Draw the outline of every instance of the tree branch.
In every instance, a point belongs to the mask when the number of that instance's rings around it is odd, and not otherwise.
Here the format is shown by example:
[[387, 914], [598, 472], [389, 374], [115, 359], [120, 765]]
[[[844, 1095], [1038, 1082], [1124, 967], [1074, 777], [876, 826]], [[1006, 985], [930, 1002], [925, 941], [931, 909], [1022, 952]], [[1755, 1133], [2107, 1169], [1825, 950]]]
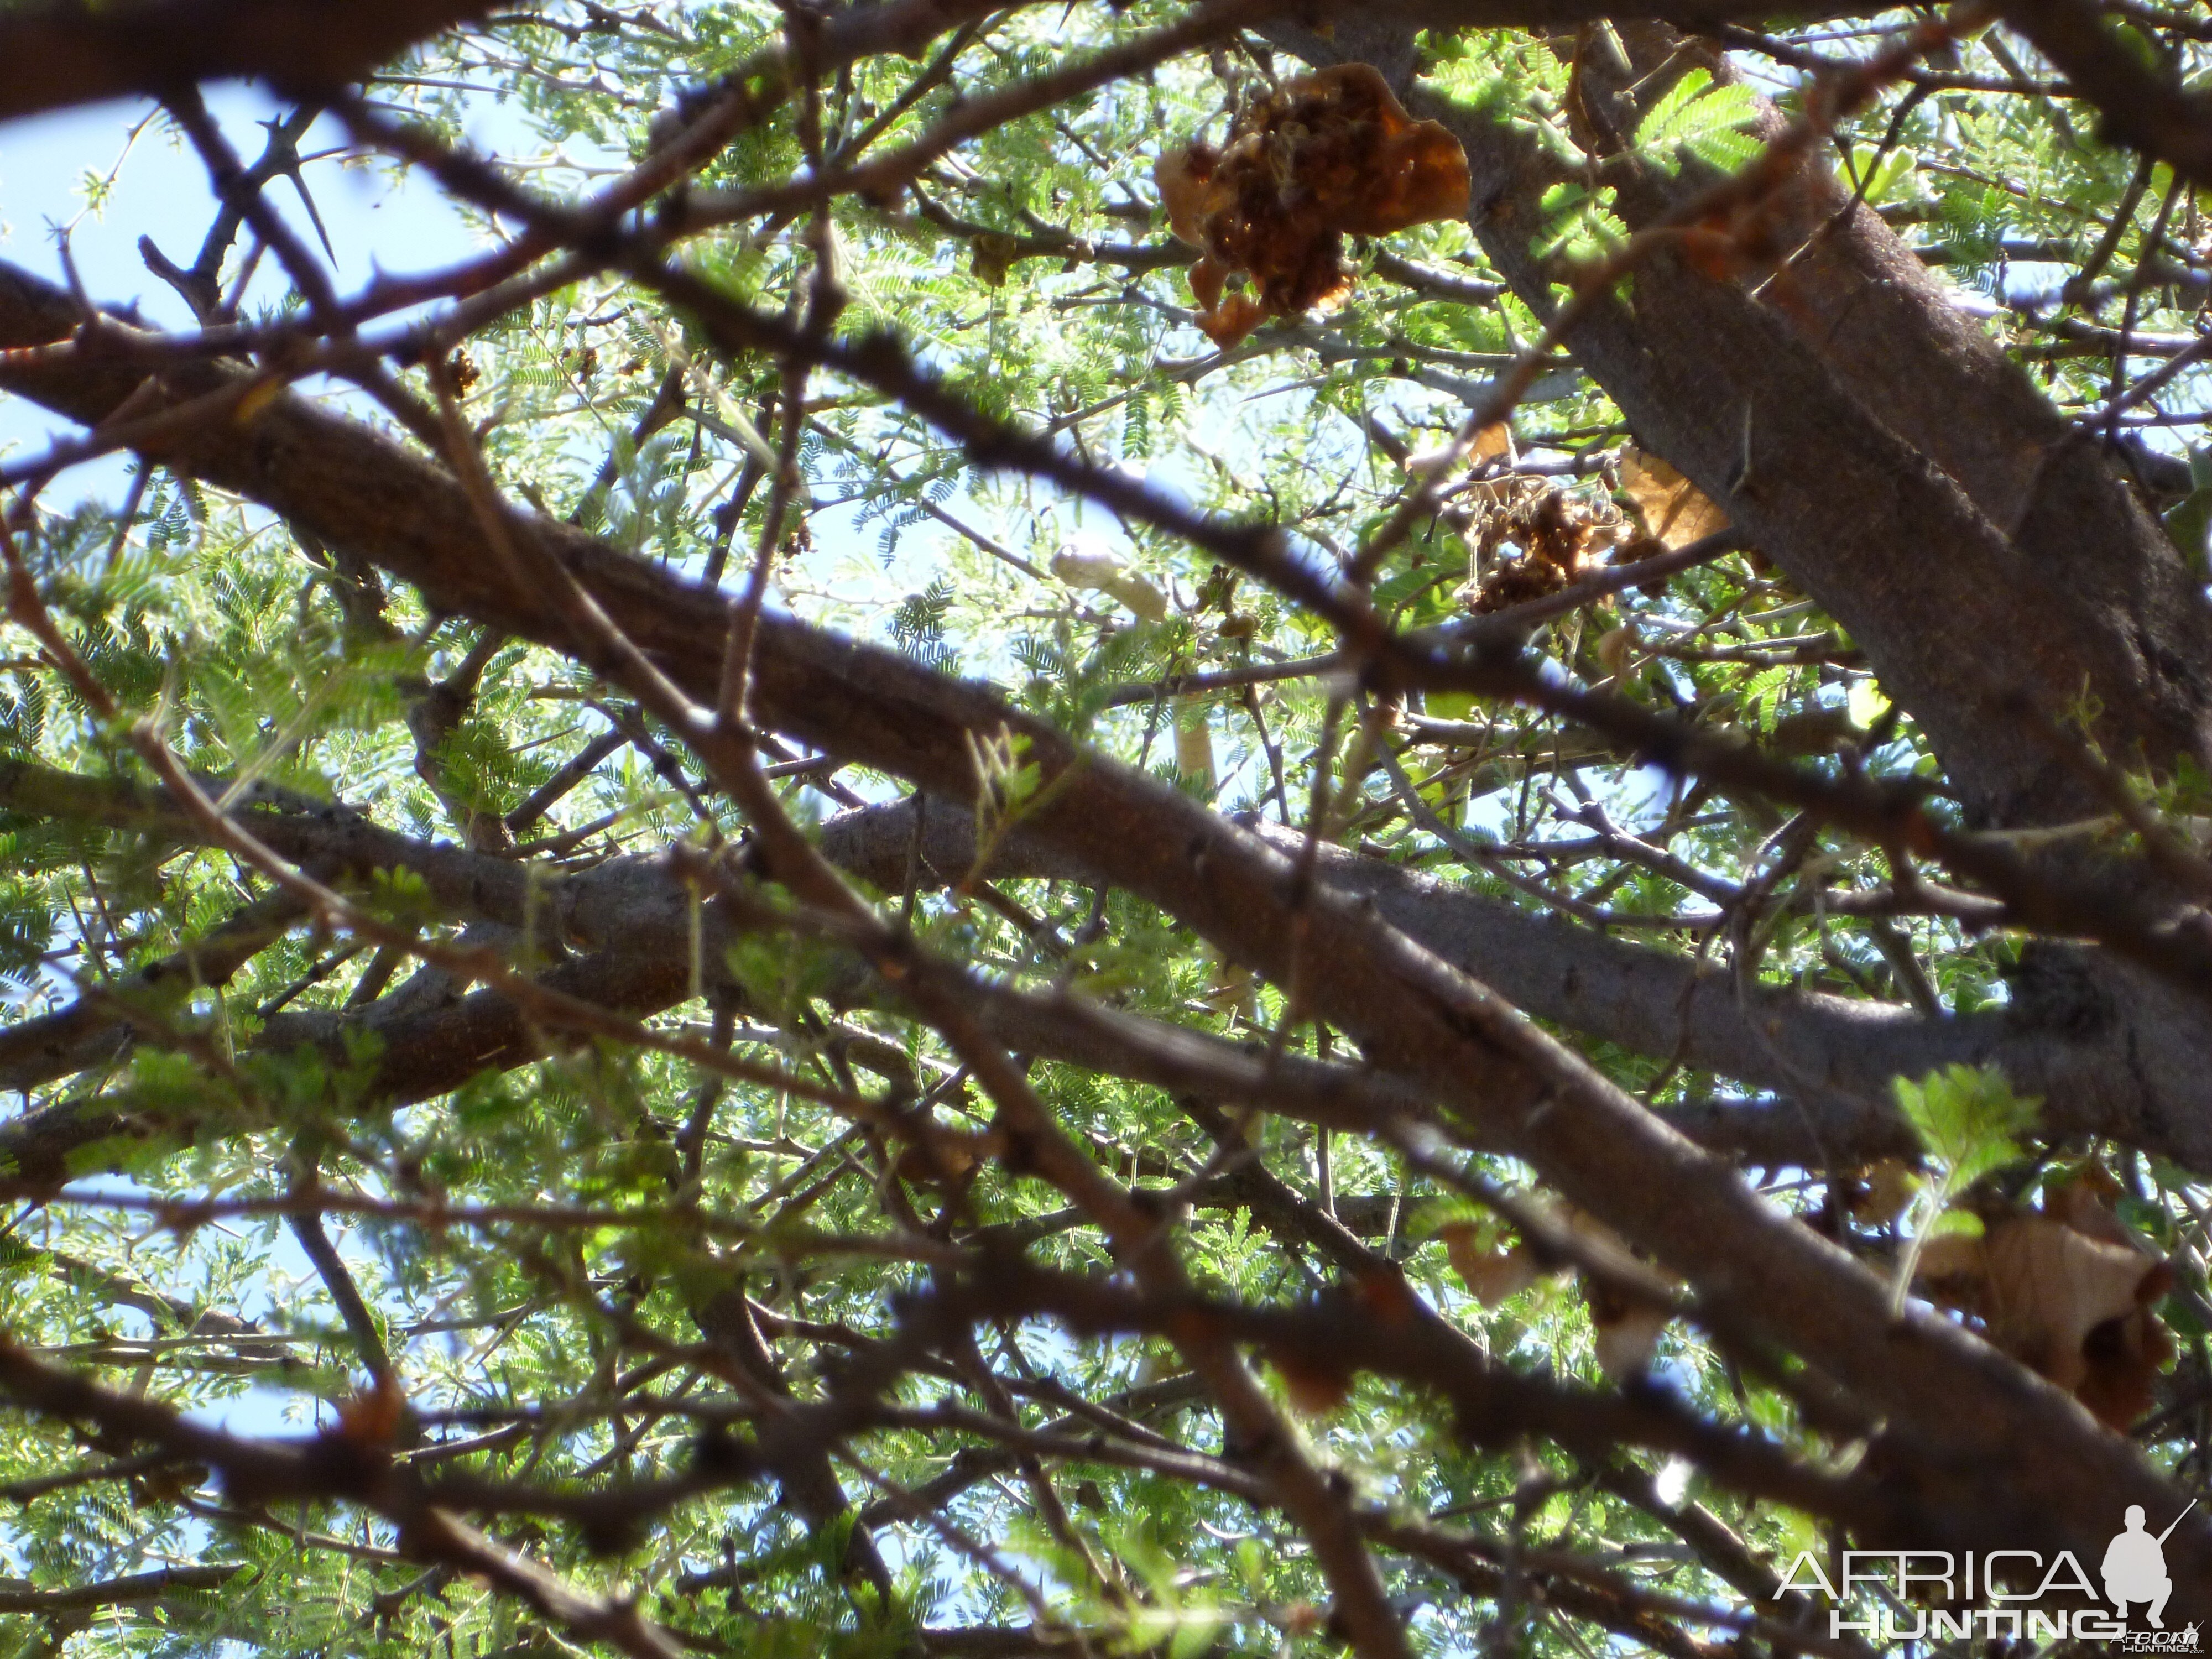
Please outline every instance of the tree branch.
[[47, 0], [12, 9], [0, 22], [0, 120], [131, 94], [161, 96], [204, 79], [254, 76], [301, 98], [328, 93], [359, 78], [415, 41], [483, 14], [486, 0], [357, 0], [335, 4], [307, 0], [127, 0], [113, 4], [85, 3], [85, 0]]

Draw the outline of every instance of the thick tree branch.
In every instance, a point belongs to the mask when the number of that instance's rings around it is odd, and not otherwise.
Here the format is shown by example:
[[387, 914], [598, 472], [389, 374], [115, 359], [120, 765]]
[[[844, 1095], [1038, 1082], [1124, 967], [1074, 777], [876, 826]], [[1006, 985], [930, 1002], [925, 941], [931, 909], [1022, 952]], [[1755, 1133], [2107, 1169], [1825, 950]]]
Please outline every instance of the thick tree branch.
[[204, 79], [239, 76], [264, 79], [287, 93], [309, 97], [342, 88], [419, 40], [483, 14], [486, 0], [350, 0], [336, 4], [307, 0], [128, 0], [118, 4], [88, 4], [85, 0], [46, 0], [11, 9], [0, 21], [0, 120], [133, 94], [161, 97]]
[[[2123, 1115], [2137, 1098], [2102, 1046], [1996, 1018], [1928, 1021], [1905, 1010], [1809, 994], [1762, 993], [1745, 1005], [1726, 975], [1670, 953], [1622, 943], [1371, 860], [1328, 848], [1318, 872], [1330, 885], [1372, 902], [1383, 919], [1532, 1012], [1601, 1039], [1783, 1093], [1796, 1103], [1707, 1108], [1678, 1120], [1696, 1139], [1753, 1163], [1862, 1163], [1914, 1150], [1886, 1103], [1888, 1080], [1954, 1063], [1995, 1062], [2055, 1103], [2051, 1127], [2104, 1133], [2187, 1161], [2183, 1143]], [[391, 835], [350, 815], [262, 810], [249, 819], [264, 842], [332, 877], [414, 869], [453, 917], [568, 940], [592, 954], [556, 969], [549, 982], [631, 1013], [647, 1013], [688, 997], [691, 893], [679, 872], [659, 858], [618, 859], [582, 872], [530, 872], [508, 860]], [[1351, 1073], [1295, 1059], [1269, 1084], [1239, 1049], [1201, 1034], [1011, 996], [987, 1005], [992, 1030], [1020, 1050], [1225, 1099], [1262, 1099], [1292, 1115], [1324, 1116], [1361, 1086]], [[368, 1097], [399, 1104], [434, 1097], [483, 1070], [525, 1063], [544, 1052], [544, 1033], [497, 993], [480, 992], [423, 1005], [414, 999], [351, 1011], [279, 1015], [258, 1045], [276, 1053], [308, 1042], [341, 1064], [370, 1036], [382, 1053]], [[904, 884], [910, 859], [924, 887], [951, 885], [975, 870], [973, 821], [964, 808], [939, 802], [920, 811], [911, 803], [849, 812], [823, 826], [823, 850], [837, 866], [885, 890]], [[0, 1034], [10, 1087], [29, 1088], [112, 1054], [128, 1036], [127, 1023], [98, 998]], [[71, 803], [91, 820], [153, 830], [174, 844], [198, 842], [199, 829], [151, 797], [15, 763], [0, 768], [0, 805], [33, 799]], [[123, 1131], [128, 1119], [87, 1103], [41, 1111], [0, 1130], [0, 1147], [27, 1179], [46, 1178], [72, 1148]], [[1018, 833], [1000, 842], [988, 868], [994, 875], [1091, 878], [1048, 845]], [[734, 926], [726, 910], [710, 907], [699, 939], [713, 985]], [[1421, 1097], [1401, 1085], [1397, 1109], [1415, 1110]], [[1295, 836], [1255, 826], [1290, 854]], [[57, 1027], [81, 1033], [66, 1048], [51, 1036]]]
[[2010, 0], [2002, 8], [2006, 21], [2022, 34], [2063, 75], [2077, 94], [2095, 105], [2102, 118], [2103, 136], [2161, 161], [2199, 186], [2212, 185], [2212, 97], [2185, 89], [2175, 76], [2154, 71], [2132, 46], [2108, 25], [2106, 11], [2089, 0]]
[[[2106, 748], [2153, 762], [2212, 757], [2212, 615], [2156, 526], [1972, 320], [1959, 315], [1911, 253], [1864, 207], [1837, 222], [1849, 199], [1809, 161], [1758, 215], [1796, 261], [1779, 276], [1747, 252], [1740, 276], [1705, 275], [1673, 249], [1656, 249], [1636, 267], [1627, 295], [1595, 306], [1566, 337], [1577, 359], [1620, 408], [1641, 441], [1671, 461], [1727, 511], [1733, 524], [1848, 628], [1888, 690], [1922, 721], [1956, 785], [1989, 823], [2061, 822], [2095, 809], [2093, 795], [2039, 734], [2038, 720], [2058, 724], [2086, 682], [2100, 702]], [[1467, 149], [1474, 179], [1474, 228], [1490, 260], [1540, 316], [1552, 313], [1553, 273], [1531, 252], [1543, 193], [1564, 175], [1522, 130], [1408, 87], [1412, 108], [1445, 122]], [[1411, 33], [1367, 15], [1342, 21], [1329, 39], [1285, 32], [1285, 43], [1316, 59], [1411, 67]], [[1619, 210], [1632, 228], [1657, 222], [1704, 181], [1625, 173]], [[1701, 54], [1668, 30], [1628, 31], [1641, 98], [1658, 96], [1652, 72], [1684, 73]], [[1585, 66], [1592, 106], [1614, 124], [1587, 140], [1602, 151], [1633, 128], [1636, 106], [1608, 93], [1601, 54]], [[1956, 648], [1959, 629], [1982, 642], [1972, 653]], [[1913, 551], [1937, 544], [1951, 550], [1937, 562]]]
[[20, 1581], [0, 1580], [0, 1613], [42, 1617], [84, 1613], [100, 1608], [160, 1600], [179, 1591], [204, 1591], [219, 1589], [245, 1568], [243, 1564], [213, 1564], [161, 1568], [94, 1583], [63, 1588], [40, 1589]]

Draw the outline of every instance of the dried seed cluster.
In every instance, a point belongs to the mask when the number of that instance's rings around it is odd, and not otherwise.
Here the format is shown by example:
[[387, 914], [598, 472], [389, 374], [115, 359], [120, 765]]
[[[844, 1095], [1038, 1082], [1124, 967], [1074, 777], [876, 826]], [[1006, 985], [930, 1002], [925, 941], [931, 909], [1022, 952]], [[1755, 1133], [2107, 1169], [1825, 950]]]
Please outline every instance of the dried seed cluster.
[[1196, 143], [1162, 155], [1154, 174], [1175, 234], [1205, 252], [1189, 274], [1204, 331], [1226, 349], [1267, 318], [1292, 316], [1340, 302], [1352, 283], [1342, 258], [1345, 235], [1379, 235], [1466, 213], [1470, 185], [1465, 152], [1442, 125], [1413, 120], [1372, 66], [1350, 64], [1297, 78], [1243, 109], [1222, 149]]

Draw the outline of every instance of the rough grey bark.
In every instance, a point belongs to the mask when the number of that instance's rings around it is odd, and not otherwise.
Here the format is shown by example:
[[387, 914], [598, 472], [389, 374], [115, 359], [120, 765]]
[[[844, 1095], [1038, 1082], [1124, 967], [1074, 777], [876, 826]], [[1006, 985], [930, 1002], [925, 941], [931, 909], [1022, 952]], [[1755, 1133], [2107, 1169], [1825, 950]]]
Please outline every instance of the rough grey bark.
[[[1722, 505], [1753, 542], [1849, 629], [1889, 690], [1927, 729], [1950, 778], [1984, 823], [2055, 823], [2101, 809], [2037, 724], [2060, 723], [2085, 688], [2103, 705], [2099, 734], [2116, 757], [2212, 757], [2212, 617], [2173, 548], [2092, 446], [2061, 444], [2066, 424], [1877, 216], [1862, 210], [1773, 283], [1765, 264], [1737, 281], [1704, 276], [1672, 247], [1657, 247], [1638, 263], [1624, 293], [1597, 304], [1566, 340], [1577, 360], [1621, 409], [1636, 436]], [[1567, 175], [1522, 130], [1445, 101], [1415, 79], [1412, 31], [1372, 14], [1341, 21], [1328, 36], [1284, 28], [1275, 37], [1313, 62], [1369, 61], [1396, 76], [1414, 113], [1443, 121], [1467, 149], [1472, 179], [1470, 222], [1489, 260], [1539, 315], [1552, 315], [1563, 273], [1533, 257], [1544, 191]], [[1778, 244], [1794, 250], [1846, 204], [1824, 168], [1814, 164], [1778, 208]], [[1693, 188], [1629, 169], [1617, 210], [1632, 229], [1656, 222]], [[1711, 57], [1698, 45], [1652, 25], [1627, 31], [1638, 70], [1678, 73]], [[1634, 107], [1605, 91], [1601, 52], [1583, 59], [1606, 134], [1634, 131]]]
[[[2068, 424], [1876, 215], [1862, 209], [1838, 221], [1849, 199], [1816, 160], [1772, 205], [1776, 246], [1806, 254], [1769, 283], [1765, 265], [1740, 280], [1716, 280], [1663, 246], [1639, 263], [1625, 295], [1602, 302], [1567, 337], [1574, 356], [1622, 410], [1637, 436], [1723, 506], [1754, 543], [1850, 630], [1893, 696], [1917, 718], [1977, 820], [1992, 824], [2057, 823], [2110, 810], [2051, 738], [2086, 691], [2102, 709], [2094, 735], [2115, 761], [2160, 765], [2212, 752], [2212, 614], [2177, 552], [2127, 486], [2117, 459], [2069, 436]], [[2048, 1050], [2022, 1062], [2059, 1123], [2122, 1122], [2203, 1158], [2212, 1146], [2212, 1024], [2197, 999], [2116, 961], [2045, 946], [2029, 1022], [2058, 1024], [2101, 1058], [2079, 1067]], [[1473, 179], [1471, 223], [1488, 258], [1524, 301], [1550, 315], [1557, 275], [1530, 255], [1544, 190], [1563, 175], [1523, 132], [1441, 100], [1415, 82], [1413, 33], [1382, 13], [1343, 20], [1328, 36], [1285, 28], [1275, 37], [1313, 62], [1368, 60], [1395, 76], [1415, 112], [1443, 121], [1467, 148]], [[1645, 100], [1694, 64], [1723, 68], [1703, 44], [1649, 24], [1622, 32]], [[1584, 130], [1593, 146], [1614, 148], [1636, 121], [1619, 71], [1595, 49], [1583, 55]], [[1679, 184], [1647, 171], [1625, 173], [1619, 211], [1632, 228], [1656, 223], [1703, 182], [1688, 168]]]

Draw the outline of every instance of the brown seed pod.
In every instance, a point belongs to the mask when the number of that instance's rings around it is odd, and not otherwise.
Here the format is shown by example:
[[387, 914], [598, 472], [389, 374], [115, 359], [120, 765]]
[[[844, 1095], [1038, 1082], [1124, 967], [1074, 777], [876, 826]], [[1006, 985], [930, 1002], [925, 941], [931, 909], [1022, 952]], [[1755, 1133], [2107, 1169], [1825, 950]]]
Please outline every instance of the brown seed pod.
[[[1197, 143], [1161, 155], [1154, 176], [1175, 234], [1204, 251], [1189, 277], [1205, 331], [1226, 349], [1268, 317], [1290, 317], [1340, 302], [1352, 281], [1341, 258], [1345, 235], [1378, 236], [1466, 212], [1470, 183], [1463, 149], [1439, 123], [1413, 121], [1373, 67], [1353, 63], [1295, 79], [1242, 112], [1221, 151]], [[1255, 292], [1231, 291], [1232, 284], [1248, 284]]]

